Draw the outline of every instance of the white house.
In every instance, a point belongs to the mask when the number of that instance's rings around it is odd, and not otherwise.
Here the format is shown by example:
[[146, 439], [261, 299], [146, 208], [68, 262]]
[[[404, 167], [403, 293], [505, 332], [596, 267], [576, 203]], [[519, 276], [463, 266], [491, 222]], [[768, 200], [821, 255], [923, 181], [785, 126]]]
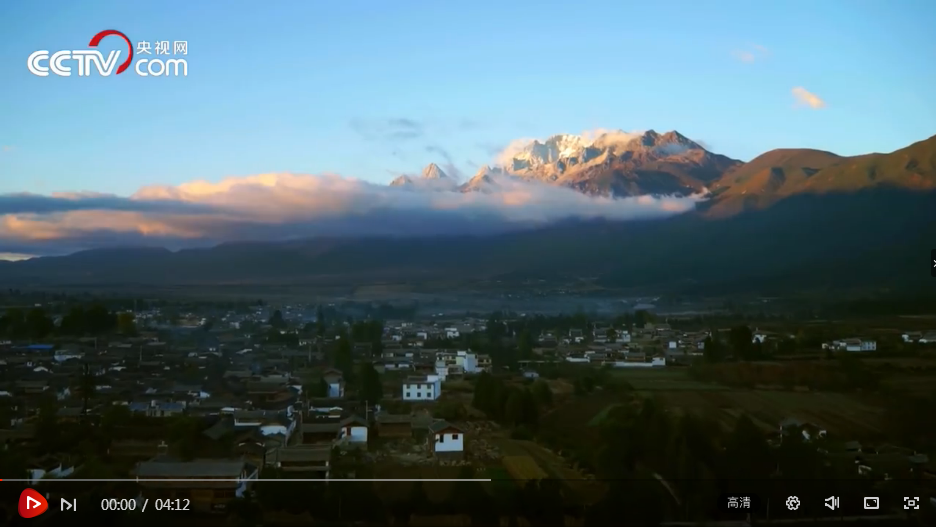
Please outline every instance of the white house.
[[367, 422], [363, 419], [355, 415], [353, 415], [340, 422], [340, 427], [339, 440], [353, 445], [366, 445], [368, 440], [368, 429]]
[[457, 351], [456, 364], [460, 366], [464, 372], [470, 374], [478, 372], [478, 363], [477, 356], [469, 351]]
[[458, 328], [453, 327], [449, 327], [444, 329], [446, 337], [447, 338], [451, 339], [458, 338], [460, 337], [460, 333], [458, 329]]
[[438, 399], [441, 394], [441, 380], [439, 375], [429, 375], [424, 377], [410, 377], [402, 384], [402, 399], [408, 401], [419, 401], [434, 400]]
[[613, 363], [613, 367], [618, 368], [638, 368], [661, 367], [666, 366], [666, 357], [653, 357], [650, 362], [642, 361], [618, 361]]
[[32, 468], [28, 469], [29, 475], [29, 485], [35, 485], [42, 479], [56, 479], [67, 478], [76, 471], [74, 465], [70, 463], [66, 463], [56, 460], [48, 463], [48, 465], [40, 468]]
[[345, 382], [342, 374], [339, 370], [333, 369], [329, 369], [323, 374], [323, 379], [328, 386], [328, 398], [343, 398], [345, 394]]
[[464, 434], [461, 429], [445, 421], [437, 421], [429, 426], [428, 442], [430, 451], [437, 457], [461, 459], [464, 454]]

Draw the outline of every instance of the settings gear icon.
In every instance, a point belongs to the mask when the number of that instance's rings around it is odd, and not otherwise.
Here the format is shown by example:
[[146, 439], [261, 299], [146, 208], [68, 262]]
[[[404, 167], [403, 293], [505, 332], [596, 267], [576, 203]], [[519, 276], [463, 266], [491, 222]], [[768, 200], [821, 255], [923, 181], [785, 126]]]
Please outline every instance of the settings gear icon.
[[785, 502], [788, 509], [792, 511], [798, 510], [800, 506], [801, 502], [797, 496], [789, 496]]

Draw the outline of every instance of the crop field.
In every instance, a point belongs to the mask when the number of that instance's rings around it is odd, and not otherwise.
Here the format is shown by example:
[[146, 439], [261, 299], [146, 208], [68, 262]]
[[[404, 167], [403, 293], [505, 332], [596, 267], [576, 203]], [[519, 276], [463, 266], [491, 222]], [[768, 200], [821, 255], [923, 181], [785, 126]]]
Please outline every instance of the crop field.
[[504, 466], [507, 471], [515, 480], [519, 480], [521, 484], [531, 480], [547, 479], [549, 476], [536, 462], [530, 455], [521, 455], [519, 456], [505, 456], [502, 460]]
[[623, 403], [613, 403], [609, 404], [590, 419], [587, 426], [597, 426], [601, 424], [608, 416], [613, 409], [620, 407]]
[[[458, 478], [461, 467], [432, 465], [420, 466], [404, 466], [388, 463], [375, 467], [375, 478], [380, 479], [453, 479]], [[382, 499], [391, 501], [406, 499], [412, 490], [413, 483], [388, 481], [386, 482], [375, 482], [375, 488], [378, 494]], [[429, 500], [435, 502], [442, 502], [449, 498], [454, 482], [423, 482], [422, 484], [426, 495]]]
[[936, 375], [894, 375], [894, 376], [886, 378], [881, 383], [883, 388], [897, 392], [903, 392], [909, 394], [920, 396], [927, 396], [932, 395], [936, 386]]
[[[881, 433], [883, 411], [881, 407], [864, 401], [856, 395], [831, 392], [735, 389], [714, 383], [697, 382], [687, 378], [685, 370], [668, 368], [659, 370], [646, 370], [614, 371], [615, 375], [628, 381], [641, 396], [659, 398], [665, 405], [717, 421], [729, 429], [742, 414], [747, 414], [757, 425], [772, 431], [786, 418], [793, 418], [825, 428], [832, 435], [846, 440], [878, 437]], [[541, 417], [541, 428], [561, 444], [571, 448], [573, 442], [583, 444], [591, 441], [598, 432], [598, 425], [612, 409], [626, 402], [626, 396], [604, 392], [597, 392], [585, 397], [578, 397]], [[907, 382], [903, 389], [924, 392], [934, 384], [926, 381], [934, 377], [920, 376], [911, 378], [918, 382]]]
[[635, 390], [642, 391], [673, 390], [692, 390], [696, 391], [723, 390], [729, 389], [721, 384], [696, 381], [689, 378], [687, 368], [669, 367], [661, 367], [657, 368], [619, 368], [612, 370], [611, 374], [616, 378], [627, 381]]
[[681, 391], [651, 392], [666, 404], [708, 418], [715, 419], [727, 428], [733, 426], [734, 421], [743, 413], [748, 415], [757, 423], [767, 429], [775, 429], [785, 418], [793, 418], [825, 428], [832, 435], [846, 440], [879, 436], [881, 432], [882, 409], [865, 403], [849, 395], [836, 393], [746, 390], [691, 392]]
[[496, 480], [499, 475], [513, 479], [519, 479], [510, 473], [506, 459], [511, 458], [528, 458], [527, 465], [531, 460], [542, 473], [538, 478], [548, 478], [561, 480], [564, 484], [582, 504], [591, 504], [599, 500], [603, 497], [606, 487], [602, 482], [591, 479], [571, 465], [569, 461], [533, 441], [515, 440], [502, 438], [496, 441], [499, 448], [504, 455], [504, 463], [503, 468], [488, 468], [485, 472], [486, 476], [478, 477], [490, 477]]

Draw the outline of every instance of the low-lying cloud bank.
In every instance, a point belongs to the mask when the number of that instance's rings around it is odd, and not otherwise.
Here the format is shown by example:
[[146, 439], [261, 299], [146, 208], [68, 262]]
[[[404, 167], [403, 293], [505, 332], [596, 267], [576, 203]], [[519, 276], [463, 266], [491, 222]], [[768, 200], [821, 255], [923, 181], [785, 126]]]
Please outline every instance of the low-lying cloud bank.
[[500, 181], [493, 192], [471, 192], [429, 191], [390, 187], [334, 175], [308, 175], [281, 173], [224, 179], [220, 182], [195, 181], [174, 187], [162, 186], [144, 187], [131, 197], [86, 193], [48, 195], [14, 194], [0, 196], [0, 254], [31, 255], [63, 254], [89, 248], [128, 245], [156, 245], [174, 248], [204, 246], [227, 241], [291, 239], [318, 236], [413, 236], [471, 234], [485, 234], [542, 226], [571, 218], [624, 220], [663, 217], [691, 210], [703, 196], [657, 198], [648, 196], [620, 199], [589, 196], [570, 189], [510, 179]]

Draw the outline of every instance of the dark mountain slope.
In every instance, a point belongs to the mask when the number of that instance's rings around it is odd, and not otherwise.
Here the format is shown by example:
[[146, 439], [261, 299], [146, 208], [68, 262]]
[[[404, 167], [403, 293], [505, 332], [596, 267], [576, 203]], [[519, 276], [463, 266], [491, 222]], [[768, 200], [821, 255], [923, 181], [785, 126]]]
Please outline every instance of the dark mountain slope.
[[483, 238], [453, 238], [320, 240], [283, 243], [227, 244], [215, 248], [176, 252], [133, 249], [82, 252], [71, 256], [9, 263], [0, 267], [0, 282], [37, 285], [127, 283], [162, 285], [207, 284], [297, 284], [304, 283], [361, 284], [383, 280], [408, 281], [447, 278], [478, 280], [509, 276], [565, 279], [584, 276], [597, 277], [608, 287], [671, 285], [704, 289], [747, 289], [877, 286], [930, 285], [922, 264], [936, 238], [936, 193], [881, 187], [853, 193], [796, 196], [782, 201], [768, 209], [748, 212], [731, 218], [712, 220], [695, 213], [660, 221], [628, 222], [571, 222], [542, 230]]
[[936, 190], [936, 136], [927, 139], [888, 154], [870, 154], [852, 157], [841, 157], [829, 152], [806, 149], [781, 149], [768, 152], [743, 165], [731, 169], [711, 186], [716, 197], [708, 206], [708, 216], [726, 217], [743, 211], [764, 208], [780, 200], [800, 194], [837, 192], [850, 192], [882, 185], [919, 190]]

